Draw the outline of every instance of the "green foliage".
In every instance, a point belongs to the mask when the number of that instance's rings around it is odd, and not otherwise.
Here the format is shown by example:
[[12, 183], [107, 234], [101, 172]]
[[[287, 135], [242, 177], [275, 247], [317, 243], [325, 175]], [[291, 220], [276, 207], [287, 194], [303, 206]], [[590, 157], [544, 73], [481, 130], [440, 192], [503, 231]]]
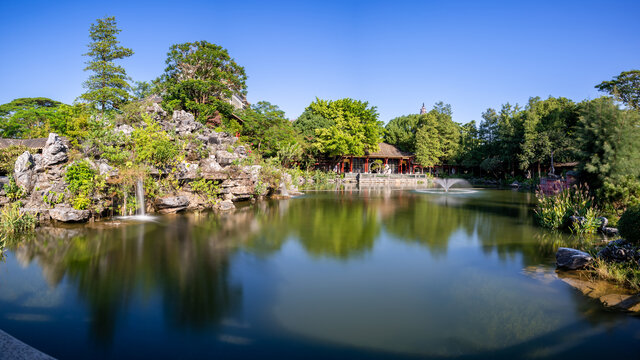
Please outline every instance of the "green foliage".
[[136, 127], [131, 135], [133, 142], [133, 151], [136, 157], [137, 162], [158, 166], [167, 165], [176, 161], [179, 154], [179, 147], [165, 131], [163, 131], [159, 124], [145, 115], [144, 118], [146, 125], [145, 127]]
[[72, 197], [71, 201], [74, 208], [81, 210], [87, 209], [91, 204], [91, 196], [97, 187], [96, 172], [88, 162], [83, 160], [72, 163], [66, 168], [65, 181], [68, 185], [67, 188]]
[[408, 115], [395, 118], [389, 121], [385, 127], [385, 142], [395, 146], [402, 150], [409, 152], [416, 152], [416, 133], [420, 126], [424, 124], [424, 116], [414, 114], [412, 115]]
[[327, 119], [332, 125], [327, 128], [316, 129], [316, 137], [314, 141], [314, 145], [318, 151], [329, 156], [351, 155], [360, 156], [364, 155], [366, 151], [376, 151], [384, 133], [383, 125], [378, 119], [377, 107], [372, 107], [366, 102], [346, 98], [334, 101], [317, 99], [306, 108], [311, 114]]
[[[552, 229], [560, 229], [565, 228], [570, 225], [571, 232], [586, 233], [593, 233], [600, 224], [597, 219], [599, 215], [595, 205], [594, 198], [590, 195], [588, 186], [575, 186], [569, 189], [566, 189], [557, 194], [545, 194], [540, 190], [536, 192], [537, 206], [534, 211], [537, 221], [541, 226]], [[584, 218], [584, 221], [570, 223], [569, 216], [574, 216]]]
[[640, 268], [634, 263], [629, 262], [625, 263], [608, 262], [602, 259], [596, 258], [592, 266], [592, 272], [598, 278], [614, 282], [631, 289], [636, 290], [640, 290]]
[[114, 60], [122, 59], [134, 55], [131, 49], [120, 46], [116, 36], [122, 31], [116, 27], [115, 17], [106, 17], [101, 19], [97, 19], [97, 23], [91, 25], [90, 30], [91, 42], [88, 46], [89, 50], [85, 55], [91, 58], [87, 63], [85, 70], [93, 73], [83, 85], [88, 90], [78, 98], [92, 104], [101, 110], [118, 109], [130, 99], [129, 91], [131, 87], [128, 82], [129, 79], [123, 67], [114, 64]]
[[242, 111], [239, 116], [244, 120], [240, 129], [241, 141], [247, 143], [252, 143], [254, 149], [264, 157], [271, 157], [275, 156], [283, 149], [288, 148], [297, 142], [294, 129], [290, 121], [285, 117], [285, 113], [276, 106], [268, 102], [262, 101]]
[[315, 142], [317, 129], [326, 129], [336, 124], [332, 119], [328, 119], [315, 113], [309, 108], [307, 108], [300, 117], [293, 122], [293, 127], [306, 141], [311, 143]]
[[17, 200], [21, 198], [25, 195], [25, 193], [24, 189], [17, 185], [13, 176], [11, 175], [10, 174], [8, 183], [4, 188], [7, 197], [12, 202]]
[[134, 86], [132, 90], [133, 98], [138, 100], [142, 100], [147, 98], [152, 95], [156, 92], [155, 85], [149, 82], [143, 81], [136, 81]]
[[11, 235], [33, 230], [36, 224], [36, 220], [34, 216], [21, 210], [19, 203], [12, 203], [3, 207], [0, 213], [0, 235]]
[[619, 220], [617, 225], [621, 236], [628, 241], [636, 244], [640, 244], [640, 206], [636, 205], [628, 208], [622, 215]]
[[57, 204], [62, 203], [64, 199], [64, 194], [62, 193], [58, 193], [54, 191], [48, 191], [43, 197], [43, 202], [51, 207], [53, 207]]
[[26, 151], [34, 152], [33, 149], [29, 149], [24, 146], [10, 146], [6, 148], [0, 149], [0, 173], [5, 174], [9, 174], [13, 173], [16, 161], [19, 156]]
[[612, 98], [600, 98], [584, 104], [580, 118], [579, 129], [576, 134], [579, 151], [578, 155], [580, 160], [579, 170], [581, 179], [589, 184], [602, 205], [609, 204], [619, 211], [623, 211], [626, 206], [640, 201], [640, 185], [638, 181], [640, 174], [640, 149], [637, 145], [640, 141], [640, 113], [629, 110], [622, 110], [614, 104]]
[[415, 143], [416, 161], [425, 167], [430, 167], [438, 164], [451, 163], [457, 154], [460, 140], [460, 130], [459, 125], [452, 121], [451, 106], [438, 102], [431, 111], [424, 115], [420, 115], [418, 124], [419, 128], [415, 136]]
[[600, 91], [605, 92], [615, 97], [616, 100], [620, 101], [631, 108], [636, 110], [640, 110], [640, 70], [629, 70], [621, 73], [609, 81], [605, 81], [595, 86]]
[[72, 145], [77, 145], [79, 141], [86, 137], [87, 125], [89, 115], [83, 104], [70, 106], [45, 98], [21, 98], [0, 106], [0, 136], [7, 138], [46, 138], [51, 131], [67, 137]]
[[295, 163], [301, 160], [302, 154], [303, 156], [303, 151], [299, 143], [291, 143], [285, 144], [280, 146], [280, 148], [277, 153], [277, 157], [280, 161], [281, 165], [285, 168], [289, 168]]
[[206, 41], [172, 45], [167, 56], [165, 72], [158, 81], [160, 88], [163, 92], [163, 109], [170, 111], [181, 109], [193, 113], [196, 119], [204, 123], [213, 119], [218, 115], [230, 119], [234, 107], [226, 101], [234, 94], [244, 95], [246, 91], [246, 75], [243, 67], [239, 66], [229, 55], [226, 49]]
[[218, 202], [218, 198], [220, 194], [220, 188], [218, 184], [212, 180], [200, 179], [190, 183], [190, 186], [193, 191], [198, 194], [206, 200], [208, 205], [213, 206]]

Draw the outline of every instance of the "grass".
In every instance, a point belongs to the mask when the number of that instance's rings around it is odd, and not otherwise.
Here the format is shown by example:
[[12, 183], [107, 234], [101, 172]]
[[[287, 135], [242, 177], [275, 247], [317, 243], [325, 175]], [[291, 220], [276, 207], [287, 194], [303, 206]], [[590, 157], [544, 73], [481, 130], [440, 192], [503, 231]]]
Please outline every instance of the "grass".
[[632, 262], [621, 263], [609, 262], [596, 258], [592, 265], [592, 269], [590, 271], [593, 276], [599, 279], [610, 281], [627, 288], [634, 290], [640, 290], [640, 267], [636, 264]]

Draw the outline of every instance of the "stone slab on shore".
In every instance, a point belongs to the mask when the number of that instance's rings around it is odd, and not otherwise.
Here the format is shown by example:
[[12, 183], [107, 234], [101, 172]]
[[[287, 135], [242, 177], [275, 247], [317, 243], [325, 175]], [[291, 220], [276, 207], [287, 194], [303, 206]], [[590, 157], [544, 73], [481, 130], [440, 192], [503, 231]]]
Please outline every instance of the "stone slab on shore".
[[55, 360], [54, 358], [41, 352], [0, 330], [0, 360]]

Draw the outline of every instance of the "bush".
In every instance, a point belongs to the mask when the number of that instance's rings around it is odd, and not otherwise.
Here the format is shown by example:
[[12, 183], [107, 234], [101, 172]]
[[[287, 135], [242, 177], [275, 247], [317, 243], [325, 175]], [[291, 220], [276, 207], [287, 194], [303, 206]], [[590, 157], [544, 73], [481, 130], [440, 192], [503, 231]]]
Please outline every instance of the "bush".
[[618, 228], [621, 236], [626, 239], [626, 240], [636, 244], [640, 243], [640, 206], [634, 206], [629, 208], [623, 213], [618, 222]]
[[13, 176], [9, 176], [9, 180], [8, 184], [4, 187], [6, 195], [9, 199], [11, 201], [15, 201], [21, 198], [25, 195], [25, 191], [21, 187], [17, 185]]
[[190, 183], [190, 186], [193, 191], [203, 197], [207, 202], [207, 204], [211, 206], [216, 204], [220, 193], [220, 189], [218, 185], [214, 181], [210, 180], [203, 179], [199, 179]]
[[71, 202], [74, 208], [81, 210], [87, 209], [91, 203], [91, 196], [99, 183], [96, 179], [96, 172], [88, 162], [83, 160], [75, 162], [68, 166], [65, 176], [65, 181], [68, 185], [68, 190], [72, 197]]

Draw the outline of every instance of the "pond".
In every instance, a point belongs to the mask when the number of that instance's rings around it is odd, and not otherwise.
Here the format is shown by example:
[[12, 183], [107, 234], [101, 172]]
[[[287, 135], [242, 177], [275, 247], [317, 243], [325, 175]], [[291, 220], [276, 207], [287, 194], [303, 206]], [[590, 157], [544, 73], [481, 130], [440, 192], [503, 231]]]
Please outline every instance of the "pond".
[[356, 189], [337, 192], [311, 192], [301, 198], [256, 203], [229, 214], [190, 214], [157, 217], [151, 222], [110, 221], [81, 226], [42, 228], [6, 253], [5, 261], [0, 264], [0, 329], [59, 359], [142, 358], [254, 358], [260, 355], [294, 358], [398, 358], [409, 357], [450, 358], [531, 358], [637, 356], [640, 342], [640, 319], [616, 311], [609, 311], [560, 280], [555, 274], [555, 248], [581, 240], [536, 228], [532, 222], [532, 194], [511, 191], [487, 190], [461, 194], [428, 194], [410, 190]]

